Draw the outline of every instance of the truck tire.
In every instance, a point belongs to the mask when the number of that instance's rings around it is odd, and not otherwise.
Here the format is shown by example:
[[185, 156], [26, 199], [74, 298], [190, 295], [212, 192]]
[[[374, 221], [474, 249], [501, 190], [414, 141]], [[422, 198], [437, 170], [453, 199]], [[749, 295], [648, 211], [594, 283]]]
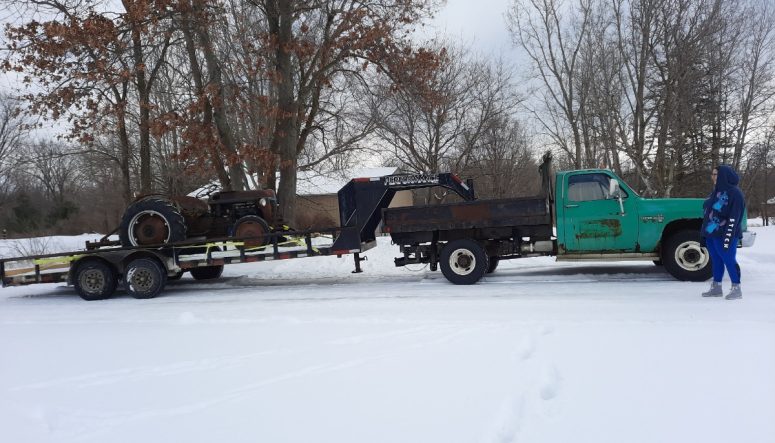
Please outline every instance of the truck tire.
[[134, 246], [155, 245], [186, 240], [186, 226], [184, 217], [173, 203], [163, 198], [146, 198], [131, 204], [123, 214], [119, 231], [121, 245], [127, 247]]
[[500, 260], [499, 257], [492, 256], [494, 257], [488, 257], [489, 263], [487, 271], [487, 274], [493, 273], [496, 269], [498, 266]]
[[139, 258], [131, 261], [125, 269], [124, 281], [126, 290], [128, 294], [137, 299], [148, 299], [156, 297], [162, 290], [166, 284], [167, 274], [163, 266], [157, 260], [146, 258]]
[[215, 266], [210, 266], [194, 268], [190, 269], [190, 273], [192, 277], [196, 280], [206, 280], [215, 279], [219, 278], [222, 274], [224, 267], [223, 265], [213, 265]]
[[72, 282], [75, 289], [78, 294], [83, 300], [90, 301], [107, 299], [113, 295], [117, 286], [117, 278], [116, 273], [112, 266], [102, 260], [94, 259], [86, 259], [77, 264]]
[[485, 249], [477, 242], [470, 239], [462, 239], [449, 242], [442, 250], [440, 264], [443, 275], [451, 282], [455, 284], [463, 284], [467, 285], [476, 283], [484, 276], [489, 267], [489, 261]]
[[669, 237], [665, 242], [662, 252], [662, 262], [665, 268], [672, 276], [681, 281], [706, 281], [712, 276], [712, 269], [708, 252], [705, 248], [700, 245], [700, 235], [698, 231], [694, 230], [683, 230], [677, 232]]
[[268, 237], [266, 237], [270, 232], [269, 226], [264, 219], [256, 215], [248, 215], [242, 217], [235, 222], [232, 232], [234, 237], [240, 238], [253, 237], [262, 237], [251, 240], [245, 241], [245, 247], [259, 247], [268, 243]]

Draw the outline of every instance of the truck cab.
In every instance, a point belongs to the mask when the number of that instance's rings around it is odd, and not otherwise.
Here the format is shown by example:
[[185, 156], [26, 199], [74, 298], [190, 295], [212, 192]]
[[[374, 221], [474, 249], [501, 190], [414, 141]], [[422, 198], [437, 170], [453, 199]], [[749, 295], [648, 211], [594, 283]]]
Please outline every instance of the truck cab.
[[[652, 260], [658, 264], [663, 264], [672, 275], [681, 280], [704, 281], [710, 277], [711, 271], [708, 252], [701, 245], [699, 232], [702, 222], [703, 198], [645, 198], [639, 195], [623, 180], [612, 171], [604, 169], [589, 169], [557, 172], [555, 178], [555, 198], [557, 260]], [[753, 235], [746, 230], [744, 217], [743, 225], [744, 237], [741, 244], [753, 244]]]

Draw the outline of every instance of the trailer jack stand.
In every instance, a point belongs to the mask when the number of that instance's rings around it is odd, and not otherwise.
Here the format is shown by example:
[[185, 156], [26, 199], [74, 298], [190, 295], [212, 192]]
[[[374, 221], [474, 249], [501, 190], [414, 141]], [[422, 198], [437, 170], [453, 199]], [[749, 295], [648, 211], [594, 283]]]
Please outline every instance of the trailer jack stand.
[[360, 262], [362, 261], [366, 261], [368, 258], [364, 256], [364, 257], [361, 258], [359, 253], [355, 253], [354, 256], [355, 270], [351, 272], [354, 273], [361, 273], [363, 272], [360, 266]]

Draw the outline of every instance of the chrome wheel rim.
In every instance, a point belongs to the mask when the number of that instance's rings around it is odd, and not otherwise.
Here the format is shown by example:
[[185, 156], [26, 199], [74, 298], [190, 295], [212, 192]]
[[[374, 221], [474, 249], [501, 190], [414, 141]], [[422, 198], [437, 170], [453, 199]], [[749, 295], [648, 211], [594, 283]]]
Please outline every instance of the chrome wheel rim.
[[476, 258], [470, 250], [461, 248], [462, 249], [457, 249], [452, 252], [449, 259], [449, 268], [458, 275], [467, 275], [472, 273], [476, 266]]
[[710, 259], [707, 250], [695, 241], [688, 241], [680, 244], [675, 251], [675, 261], [679, 267], [685, 270], [694, 272], [704, 268], [708, 263]]

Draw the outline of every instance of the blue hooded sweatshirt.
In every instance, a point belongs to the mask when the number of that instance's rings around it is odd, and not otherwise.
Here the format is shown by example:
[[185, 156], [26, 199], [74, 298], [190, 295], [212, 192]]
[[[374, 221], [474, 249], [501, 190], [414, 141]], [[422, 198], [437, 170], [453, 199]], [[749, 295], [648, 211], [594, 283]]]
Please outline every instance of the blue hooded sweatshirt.
[[737, 247], [737, 239], [742, 237], [741, 223], [745, 207], [744, 195], [738, 186], [740, 176], [728, 165], [719, 165], [717, 169], [717, 175], [716, 184], [713, 191], [704, 203], [704, 215], [701, 233], [702, 237], [723, 237], [723, 248]]

